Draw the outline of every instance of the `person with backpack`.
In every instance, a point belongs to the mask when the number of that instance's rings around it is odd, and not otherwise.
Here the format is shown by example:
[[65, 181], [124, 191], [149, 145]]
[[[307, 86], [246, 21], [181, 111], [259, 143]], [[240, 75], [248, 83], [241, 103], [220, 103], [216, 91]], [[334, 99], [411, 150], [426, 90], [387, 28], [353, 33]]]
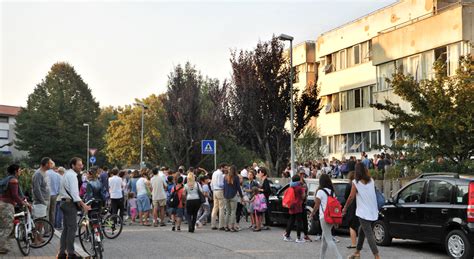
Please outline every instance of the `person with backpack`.
[[378, 218], [378, 212], [379, 212], [374, 180], [368, 175], [368, 169], [359, 161], [355, 166], [355, 178], [352, 182], [351, 192], [347, 200], [343, 210], [343, 215], [345, 215], [355, 197], [356, 203], [356, 215], [359, 219], [360, 225], [358, 236], [357, 245], [355, 253], [348, 258], [359, 259], [365, 238], [367, 235], [367, 240], [373, 254], [376, 259], [380, 258], [378, 249], [375, 240], [374, 234], [372, 230], [372, 225]]
[[267, 209], [265, 197], [264, 195], [260, 193], [259, 189], [257, 186], [253, 186], [255, 187], [252, 187], [252, 192], [253, 196], [250, 201], [252, 205], [252, 216], [255, 227], [252, 231], [257, 232], [261, 231], [262, 225], [262, 218], [263, 214], [266, 210]]
[[294, 224], [296, 223], [297, 239], [294, 241], [297, 243], [304, 243], [306, 240], [301, 238], [301, 232], [303, 228], [303, 220], [302, 215], [303, 207], [302, 209], [303, 202], [305, 198], [305, 189], [301, 185], [300, 176], [296, 174], [292, 178], [290, 186], [287, 190], [284, 195], [283, 206], [289, 208], [289, 219], [287, 223], [286, 231], [283, 241], [293, 241], [290, 235]]
[[319, 215], [322, 232], [322, 237], [321, 239], [322, 243], [320, 257], [322, 259], [326, 258], [327, 248], [333, 249], [337, 259], [342, 259], [342, 257], [338, 250], [332, 235], [332, 229], [334, 225], [338, 225], [342, 223], [342, 218], [341, 205], [335, 196], [335, 192], [330, 176], [324, 173], [319, 179], [319, 187], [316, 196], [315, 201], [314, 208], [311, 214], [312, 218], [316, 212], [319, 211]]
[[93, 203], [92, 208], [100, 208], [104, 206], [105, 205], [106, 191], [101, 182], [98, 178], [98, 167], [94, 166], [90, 168], [90, 169], [87, 176], [87, 182], [85, 194], [84, 199], [86, 202], [93, 199], [97, 201], [98, 202]]
[[181, 231], [181, 224], [184, 214], [183, 192], [184, 190], [183, 181], [183, 177], [177, 177], [176, 184], [171, 191], [168, 202], [168, 206], [170, 209], [171, 218], [173, 226], [172, 227], [172, 231]]

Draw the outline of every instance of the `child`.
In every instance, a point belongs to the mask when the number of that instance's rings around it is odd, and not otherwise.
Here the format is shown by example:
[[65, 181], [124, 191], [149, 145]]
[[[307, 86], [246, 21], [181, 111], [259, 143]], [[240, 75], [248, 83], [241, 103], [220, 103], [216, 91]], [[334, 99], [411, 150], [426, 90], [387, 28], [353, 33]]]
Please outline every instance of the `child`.
[[266, 204], [265, 197], [263, 194], [259, 193], [259, 188], [255, 186], [253, 187], [252, 188], [252, 192], [253, 196], [251, 200], [253, 211], [252, 215], [254, 223], [255, 223], [255, 227], [253, 231], [256, 232], [261, 231], [262, 217], [263, 213], [267, 210]]
[[301, 187], [300, 178], [299, 174], [292, 177], [292, 181], [289, 188], [293, 188], [294, 196], [293, 194], [292, 200], [289, 207], [289, 219], [287, 223], [286, 233], [284, 237], [284, 241], [293, 241], [290, 237], [291, 229], [296, 222], [297, 237], [296, 242], [299, 243], [303, 243], [306, 241], [301, 238], [301, 232], [303, 228], [302, 224], [303, 224], [302, 212], [303, 210], [302, 206], [305, 196], [305, 192], [303, 187]]
[[131, 222], [135, 223], [135, 219], [137, 215], [137, 200], [135, 197], [135, 193], [131, 192], [129, 192], [128, 195], [128, 208], [130, 209], [131, 219], [130, 225], [133, 223]]

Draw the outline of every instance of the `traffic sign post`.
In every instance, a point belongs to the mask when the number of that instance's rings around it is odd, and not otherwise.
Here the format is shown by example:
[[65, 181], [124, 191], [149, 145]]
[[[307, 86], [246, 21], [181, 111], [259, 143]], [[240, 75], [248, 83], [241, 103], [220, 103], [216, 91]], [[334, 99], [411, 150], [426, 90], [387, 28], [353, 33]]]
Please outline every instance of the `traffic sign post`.
[[215, 171], [217, 168], [217, 147], [216, 140], [202, 140], [201, 145], [201, 153], [204, 155], [214, 155], [214, 159]]

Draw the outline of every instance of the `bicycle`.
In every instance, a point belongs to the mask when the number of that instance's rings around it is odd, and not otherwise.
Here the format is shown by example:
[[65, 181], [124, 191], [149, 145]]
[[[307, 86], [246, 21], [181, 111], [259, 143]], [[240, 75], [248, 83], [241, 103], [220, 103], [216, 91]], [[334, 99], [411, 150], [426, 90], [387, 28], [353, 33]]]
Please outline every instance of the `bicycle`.
[[[24, 256], [28, 256], [30, 252], [30, 248], [40, 248], [48, 244], [51, 240], [54, 234], [54, 229], [51, 223], [45, 219], [42, 218], [32, 219], [29, 210], [26, 206], [23, 206], [21, 212], [14, 214], [14, 232], [17, 243], [21, 252]], [[43, 240], [39, 244], [31, 241], [40, 238]], [[46, 240], [42, 238], [46, 236]]]
[[[101, 226], [100, 213], [99, 209], [91, 209], [88, 213], [84, 213], [84, 214], [80, 221], [79, 230], [79, 239], [82, 247], [91, 257], [96, 258], [102, 259], [104, 250], [103, 243], [103, 231], [101, 230]], [[94, 201], [92, 200], [88, 202], [87, 201], [86, 205], [90, 205], [90, 203]]]
[[[123, 222], [122, 218], [118, 215], [109, 213], [109, 209], [106, 207], [102, 208], [99, 214], [100, 218], [100, 222], [101, 230], [106, 238], [110, 239], [114, 239], [118, 237], [121, 233], [123, 228]], [[81, 234], [80, 230], [83, 224], [82, 222], [84, 219], [84, 215], [80, 215], [78, 222], [78, 231], [76, 235], [78, 238]], [[99, 203], [100, 201], [92, 199], [87, 203], [90, 204], [94, 202]]]

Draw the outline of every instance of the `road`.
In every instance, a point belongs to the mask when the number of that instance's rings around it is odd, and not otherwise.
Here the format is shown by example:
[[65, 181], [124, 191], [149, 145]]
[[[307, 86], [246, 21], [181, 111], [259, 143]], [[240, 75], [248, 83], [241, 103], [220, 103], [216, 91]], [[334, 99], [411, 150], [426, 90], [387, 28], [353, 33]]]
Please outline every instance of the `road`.
[[[286, 242], [282, 241], [283, 227], [273, 227], [269, 231], [255, 232], [245, 229], [236, 233], [211, 230], [209, 226], [199, 229], [194, 233], [187, 233], [187, 225], [182, 225], [182, 232], [171, 232], [171, 226], [161, 227], [125, 226], [121, 235], [115, 240], [106, 240], [104, 258], [227, 258], [319, 258], [321, 242], [298, 244], [294, 242]], [[448, 258], [442, 248], [438, 245], [423, 243], [415, 241], [395, 240], [391, 247], [379, 247], [382, 258]], [[338, 236], [341, 242], [336, 245], [344, 259], [353, 252], [346, 248], [350, 243], [349, 237], [343, 233]], [[366, 242], [362, 254], [362, 258], [373, 258]], [[331, 252], [326, 258], [336, 258]], [[292, 233], [293, 239], [296, 234]]]

